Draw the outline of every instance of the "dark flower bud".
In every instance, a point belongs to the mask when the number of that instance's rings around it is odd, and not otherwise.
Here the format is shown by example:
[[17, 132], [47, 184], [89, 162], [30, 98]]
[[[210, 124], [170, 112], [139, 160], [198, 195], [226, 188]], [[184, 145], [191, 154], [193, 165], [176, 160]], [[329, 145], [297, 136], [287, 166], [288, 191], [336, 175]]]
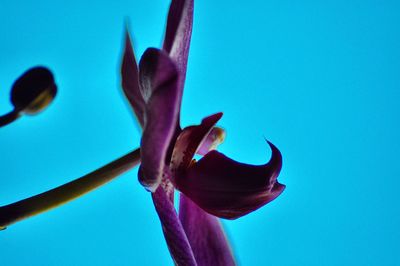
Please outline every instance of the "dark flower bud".
[[30, 69], [21, 75], [14, 83], [12, 87], [11, 96], [11, 101], [14, 106], [16, 111], [21, 112], [28, 114], [35, 114], [43, 110], [54, 98], [57, 92], [57, 87], [55, 83], [53, 75], [50, 70], [44, 67], [35, 67]]

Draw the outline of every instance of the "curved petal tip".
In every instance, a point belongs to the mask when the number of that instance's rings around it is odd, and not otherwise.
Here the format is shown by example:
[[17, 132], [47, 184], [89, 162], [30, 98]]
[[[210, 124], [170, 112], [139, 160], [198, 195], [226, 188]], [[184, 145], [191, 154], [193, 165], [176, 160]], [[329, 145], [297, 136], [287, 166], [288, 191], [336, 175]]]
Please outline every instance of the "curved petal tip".
[[282, 157], [280, 151], [270, 142], [268, 142], [272, 151], [270, 161], [266, 164], [256, 166], [237, 162], [214, 150], [205, 155], [202, 159], [190, 166], [187, 170], [185, 174], [176, 179], [177, 187], [188, 197], [204, 210], [211, 214], [221, 218], [231, 219], [235, 219], [247, 214], [263, 206], [277, 197], [283, 192], [285, 186], [276, 181], [282, 166]]

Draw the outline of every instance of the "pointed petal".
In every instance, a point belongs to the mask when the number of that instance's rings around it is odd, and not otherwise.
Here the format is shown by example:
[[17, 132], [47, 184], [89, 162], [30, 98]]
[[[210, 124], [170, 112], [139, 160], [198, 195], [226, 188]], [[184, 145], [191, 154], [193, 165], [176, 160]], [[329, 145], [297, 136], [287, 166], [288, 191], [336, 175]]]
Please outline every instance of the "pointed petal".
[[139, 171], [139, 180], [143, 186], [154, 192], [161, 180], [164, 170], [167, 151], [170, 145], [172, 137], [176, 127], [178, 118], [179, 96], [177, 83], [178, 75], [175, 65], [166, 53], [158, 49], [150, 48], [143, 55], [139, 65], [139, 77], [142, 95], [146, 103], [144, 119], [144, 125], [141, 143], [141, 165]]
[[218, 265], [230, 266], [231, 265], [236, 265], [231, 248], [229, 244], [220, 222], [216, 217], [205, 212], [189, 199], [182, 194], [180, 198], [179, 217], [193, 251], [194, 255], [199, 266]]
[[185, 174], [177, 176], [175, 180], [177, 188], [204, 210], [215, 216], [228, 219], [235, 219], [247, 214], [261, 207], [274, 199], [281, 194], [285, 187], [284, 185], [278, 183], [276, 179], [281, 169], [282, 163], [281, 153], [272, 143], [268, 142], [272, 150], [271, 160], [266, 164], [259, 166], [245, 164], [237, 162], [216, 151], [212, 151], [207, 154], [198, 162], [191, 165], [187, 170]]
[[[194, 5], [193, 0], [172, 0], [169, 11], [163, 48], [170, 56], [176, 64], [180, 75], [178, 83], [180, 97], [179, 100], [179, 109], [178, 114], [180, 111], [180, 107], [185, 81], [191, 36], [193, 21], [193, 9]], [[180, 126], [178, 121], [176, 132], [180, 132]]]
[[177, 63], [178, 69], [181, 75], [182, 82], [184, 82], [186, 71], [187, 62], [192, 31], [193, 17], [193, 9], [194, 5], [193, 0], [172, 0], [169, 11], [163, 48], [173, 59]]
[[222, 117], [222, 113], [217, 113], [203, 119], [200, 125], [187, 127], [181, 132], [176, 141], [172, 155], [171, 160], [170, 167], [173, 177], [180, 175], [186, 170], [192, 161], [193, 157], [197, 151], [202, 145], [218, 120]]
[[125, 94], [129, 102], [133, 109], [140, 124], [143, 127], [144, 110], [145, 106], [144, 101], [139, 88], [138, 77], [138, 69], [130, 37], [128, 31], [126, 31], [125, 36], [125, 47], [123, 55], [122, 63], [121, 67], [122, 87]]
[[197, 264], [194, 258], [193, 253], [181, 223], [175, 210], [173, 203], [169, 201], [167, 194], [164, 191], [161, 186], [152, 195], [153, 202], [161, 222], [163, 232], [171, 255], [176, 265], [184, 265], [193, 266]]

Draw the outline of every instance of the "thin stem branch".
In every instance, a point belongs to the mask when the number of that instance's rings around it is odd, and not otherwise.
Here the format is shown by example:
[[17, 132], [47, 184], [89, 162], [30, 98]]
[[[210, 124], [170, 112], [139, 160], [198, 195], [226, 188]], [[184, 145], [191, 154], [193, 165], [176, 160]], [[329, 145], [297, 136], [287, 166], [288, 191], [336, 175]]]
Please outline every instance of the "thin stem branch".
[[0, 230], [5, 228], [9, 225], [57, 207], [81, 196], [107, 183], [123, 173], [136, 166], [140, 161], [140, 149], [137, 149], [104, 166], [82, 177], [70, 182], [45, 192], [5, 206], [0, 207]]
[[20, 113], [15, 108], [14, 110], [4, 115], [0, 116], [0, 127], [6, 126], [7, 125], [18, 119], [20, 117]]

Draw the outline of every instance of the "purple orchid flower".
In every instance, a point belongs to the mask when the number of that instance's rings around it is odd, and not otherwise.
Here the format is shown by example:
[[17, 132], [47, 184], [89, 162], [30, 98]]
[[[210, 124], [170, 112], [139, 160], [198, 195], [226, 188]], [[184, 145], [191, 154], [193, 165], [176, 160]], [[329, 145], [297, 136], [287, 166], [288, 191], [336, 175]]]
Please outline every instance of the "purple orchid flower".
[[[235, 265], [233, 254], [218, 218], [235, 219], [256, 210], [280, 195], [285, 187], [276, 180], [281, 169], [282, 159], [280, 152], [272, 143], [268, 142], [272, 152], [270, 161], [266, 165], [257, 166], [239, 163], [213, 149], [224, 139], [224, 130], [215, 126], [223, 114], [219, 113], [204, 118], [200, 125], [181, 128], [179, 118], [192, 29], [193, 11], [193, 0], [172, 0], [168, 16], [165, 38], [162, 50], [151, 48], [147, 49], [137, 65], [130, 38], [127, 32], [121, 72], [123, 89], [143, 130], [141, 142], [141, 164], [139, 170], [139, 181], [151, 194], [172, 257], [177, 265]], [[181, 192], [180, 196], [179, 217], [174, 209], [174, 188]], [[197, 162], [193, 161], [193, 157], [197, 153], [205, 156]]]

